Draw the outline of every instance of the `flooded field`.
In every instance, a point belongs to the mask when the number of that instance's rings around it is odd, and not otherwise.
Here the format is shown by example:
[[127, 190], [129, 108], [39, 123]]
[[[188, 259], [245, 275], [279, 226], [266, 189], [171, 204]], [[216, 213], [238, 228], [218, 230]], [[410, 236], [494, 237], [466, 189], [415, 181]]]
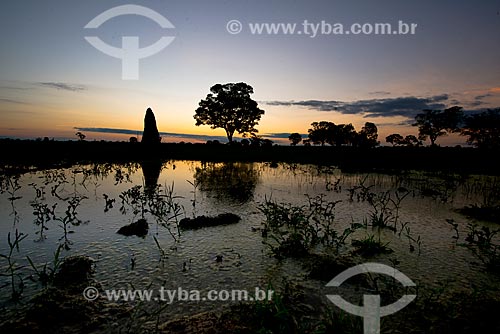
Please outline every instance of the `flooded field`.
[[[0, 294], [2, 307], [7, 311], [16, 308], [44, 289], [39, 272], [53, 268], [58, 259], [74, 255], [85, 255], [95, 260], [95, 279], [102, 289], [177, 289], [207, 291], [229, 289], [281, 288], [288, 281], [314, 292], [317, 298], [328, 304], [326, 283], [339, 272], [329, 272], [329, 266], [315, 268], [316, 275], [311, 275], [311, 256], [349, 259], [352, 263], [377, 262], [395, 267], [415, 282], [420, 292], [443, 289], [443, 296], [480, 291], [497, 291], [500, 281], [495, 271], [498, 267], [498, 223], [472, 218], [460, 213], [463, 208], [498, 205], [500, 178], [491, 176], [431, 174], [420, 172], [408, 172], [392, 175], [371, 173], [356, 174], [344, 173], [335, 168], [310, 165], [251, 163], [205, 163], [189, 161], [132, 163], [124, 165], [108, 164], [82, 165], [65, 168], [1, 175], [0, 218], [1, 289]], [[227, 306], [227, 302], [175, 302], [162, 308], [165, 318], [194, 314]], [[184, 230], [179, 225], [182, 219], [225, 214], [237, 214], [241, 219], [238, 223]], [[126, 236], [116, 233], [122, 226], [136, 222], [145, 218], [149, 227], [145, 236]], [[146, 309], [157, 308], [157, 301], [140, 306]], [[309, 224], [317, 224], [309, 232]]]

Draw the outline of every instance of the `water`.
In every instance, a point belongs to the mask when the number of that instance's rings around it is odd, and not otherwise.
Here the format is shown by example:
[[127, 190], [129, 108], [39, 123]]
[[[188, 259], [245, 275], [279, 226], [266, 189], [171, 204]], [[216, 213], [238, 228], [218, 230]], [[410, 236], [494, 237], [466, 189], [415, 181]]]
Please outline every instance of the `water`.
[[[24, 277], [34, 274], [27, 261], [28, 255], [38, 267], [53, 260], [53, 254], [61, 243], [68, 245], [61, 255], [84, 254], [96, 259], [95, 277], [104, 289], [153, 288], [200, 290], [204, 293], [212, 289], [247, 289], [252, 292], [255, 287], [279, 286], [284, 278], [298, 282], [324, 295], [324, 282], [309, 279], [299, 260], [289, 259], [280, 262], [271, 256], [259, 230], [265, 217], [257, 207], [267, 199], [299, 205], [307, 204], [307, 195], [313, 197], [322, 194], [327, 201], [340, 201], [335, 208], [335, 223], [341, 230], [353, 222], [363, 223], [374, 208], [366, 201], [358, 201], [359, 188], [350, 199], [350, 189], [363, 183], [375, 195], [390, 191], [393, 199], [397, 191], [408, 194], [401, 202], [398, 214], [399, 224], [406, 223], [406, 228], [395, 234], [389, 230], [377, 230], [370, 227], [358, 230], [351, 238], [359, 239], [372, 234], [380, 237], [395, 252], [368, 259], [389, 264], [392, 258], [400, 262], [398, 268], [425, 290], [446, 284], [454, 291], [480, 286], [498, 286], [498, 278], [487, 273], [477, 257], [466, 247], [462, 247], [451, 237], [456, 234], [446, 220], [454, 219], [463, 242], [470, 219], [458, 214], [455, 210], [466, 205], [483, 203], [498, 186], [499, 178], [486, 176], [438, 176], [415, 172], [402, 175], [364, 174], [348, 174], [332, 168], [303, 165], [280, 164], [276, 167], [263, 163], [206, 163], [187, 161], [171, 161], [164, 163], [82, 165], [69, 168], [23, 173], [19, 178], [2, 176], [0, 202], [0, 254], [8, 254], [7, 234], [13, 236], [16, 229], [29, 236], [20, 243], [19, 252], [14, 251], [13, 257], [21, 267], [19, 274]], [[144, 213], [150, 227], [147, 237], [126, 237], [116, 233], [121, 226], [134, 222], [141, 217], [140, 204], [123, 205], [126, 211], [120, 210], [122, 203], [120, 195], [137, 185], [151, 189], [156, 183], [162, 192], [173, 187], [174, 200], [181, 208], [182, 218], [231, 212], [240, 215], [242, 219], [238, 224], [182, 231], [179, 238], [174, 227], [169, 230], [157, 223], [150, 213]], [[40, 226], [35, 224], [34, 203], [46, 204], [49, 209], [56, 203], [54, 214], [61, 219], [48, 221], [41, 239]], [[214, 303], [200, 302], [196, 303], [177, 303], [169, 308], [169, 315], [186, 315], [214, 308]], [[75, 209], [77, 226], [68, 222], [66, 237], [63, 229], [65, 212], [72, 198], [82, 199]], [[41, 288], [27, 279], [23, 295], [28, 298]], [[0, 298], [6, 306], [10, 295], [10, 285], [0, 289]], [[116, 201], [107, 209], [104, 195]], [[1, 277], [1, 285], [9, 284], [9, 277]], [[491, 223], [477, 222], [482, 225], [494, 227]], [[162, 250], [158, 248], [153, 237], [157, 238]], [[348, 243], [343, 249], [346, 253], [350, 248]], [[2, 259], [2, 269], [6, 269], [6, 262]], [[222, 256], [222, 262], [216, 261], [216, 256]], [[139, 212], [133, 213], [134, 205]]]

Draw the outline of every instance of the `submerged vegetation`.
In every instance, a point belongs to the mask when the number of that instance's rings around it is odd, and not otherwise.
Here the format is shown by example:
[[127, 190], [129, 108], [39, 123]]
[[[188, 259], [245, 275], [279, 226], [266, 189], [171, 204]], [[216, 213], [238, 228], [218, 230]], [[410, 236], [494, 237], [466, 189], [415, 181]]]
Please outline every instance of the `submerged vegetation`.
[[[77, 332], [90, 323], [93, 316], [104, 310], [98, 321], [83, 331], [104, 330], [107, 316], [121, 332], [182, 332], [179, 328], [195, 328], [196, 323], [219, 327], [214, 332], [234, 331], [244, 333], [357, 333], [361, 331], [362, 321], [335, 308], [324, 296], [323, 285], [340, 272], [363, 262], [382, 262], [405, 271], [416, 263], [429, 263], [435, 243], [412, 205], [416, 201], [446, 209], [445, 213], [454, 217], [431, 222], [445, 235], [439, 242], [449, 239], [448, 257], [459, 251], [462, 258], [471, 259], [477, 270], [487, 269], [483, 275], [491, 275], [493, 289], [500, 265], [499, 229], [481, 217], [456, 214], [463, 207], [495, 207], [500, 199], [496, 177], [459, 174], [404, 172], [386, 175], [341, 173], [336, 167], [293, 164], [197, 163], [163, 163], [95, 164], [14, 174], [2, 170], [0, 177], [0, 193], [8, 200], [4, 202], [9, 231], [0, 252], [2, 306], [21, 319], [37, 322], [42, 321], [44, 309], [65, 313], [73, 302], [83, 315], [81, 321], [74, 318], [65, 324]], [[81, 235], [102, 225], [96, 219], [111, 224], [97, 234], [111, 230], [106, 245], [119, 261], [120, 279], [130, 279], [135, 288], [148, 288], [162, 282], [220, 275], [222, 280], [237, 280], [240, 273], [255, 272], [260, 281], [271, 284], [276, 292], [273, 300], [246, 302], [183, 319], [171, 316], [172, 308], [162, 303], [127, 303], [111, 305], [101, 298], [92, 305], [82, 298], [78, 277], [83, 275], [88, 282], [109, 264], [107, 248], [94, 252], [96, 260], [84, 256], [78, 261], [74, 259], [91, 252], [95, 244], [81, 245]], [[471, 308], [466, 304], [498, 306], [498, 299], [479, 295], [476, 290], [464, 292], [460, 303], [449, 302], [459, 293], [453, 286], [438, 292], [425, 281], [418, 281], [417, 301], [392, 319], [397, 332], [420, 333], [472, 333], [453, 324], [455, 319], [470, 324], [479, 319], [493, 326], [498, 325], [479, 314], [467, 315]], [[354, 279], [350, 286], [382, 295], [385, 301], [399, 298], [402, 293], [396, 283], [376, 275]], [[148, 227], [141, 238], [116, 236], [116, 230], [138, 222]], [[283, 179], [299, 183], [294, 194], [277, 184], [267, 188], [261, 178], [278, 175]], [[182, 179], [158, 180], [162, 170], [180, 173]], [[1, 319], [0, 328], [12, 330], [23, 328], [20, 323]], [[21, 302], [35, 308], [26, 313], [26, 308], [15, 309]], [[39, 255], [29, 252], [34, 246], [44, 250]], [[90, 208], [97, 208], [101, 218], [94, 218]], [[289, 266], [299, 275], [290, 277], [286, 271]], [[200, 244], [206, 243], [203, 248], [190, 244], [190, 237]], [[136, 177], [140, 167], [144, 173], [142, 181]], [[210, 235], [212, 239], [196, 239], [198, 235]], [[186, 184], [185, 171], [193, 175]], [[112, 243], [125, 245], [117, 251]], [[284, 275], [288, 282], [275, 282]], [[164, 271], [170, 276], [154, 276]], [[259, 272], [260, 265], [270, 272]], [[111, 281], [105, 281], [102, 288], [107, 288]], [[404, 320], [411, 319], [412, 329]], [[36, 313], [37, 321], [28, 318]], [[63, 293], [55, 290], [64, 285]], [[310, 285], [321, 287], [311, 291]], [[246, 242], [246, 251], [239, 242]]]
[[357, 224], [353, 224], [349, 227], [341, 230], [336, 229], [334, 223], [335, 215], [334, 210], [337, 202], [327, 202], [322, 194], [315, 197], [308, 197], [308, 205], [304, 206], [294, 206], [290, 204], [278, 203], [270, 199], [259, 205], [259, 210], [264, 214], [266, 219], [263, 225], [262, 233], [265, 238], [273, 241], [267, 243], [271, 249], [273, 255], [279, 258], [290, 256], [301, 256], [309, 254], [315, 246], [320, 245], [327, 247], [333, 247], [337, 250], [344, 245], [347, 237], [355, 231], [361, 225]]

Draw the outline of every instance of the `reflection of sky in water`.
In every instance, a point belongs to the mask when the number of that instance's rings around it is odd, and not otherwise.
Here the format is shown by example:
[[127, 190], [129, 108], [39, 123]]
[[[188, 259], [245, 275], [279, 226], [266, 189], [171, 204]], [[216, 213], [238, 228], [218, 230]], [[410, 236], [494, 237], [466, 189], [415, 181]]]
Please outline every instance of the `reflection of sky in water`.
[[[152, 162], [128, 166], [84, 166], [67, 169], [57, 178], [55, 171], [35, 172], [22, 175], [19, 181], [21, 187], [15, 194], [22, 197], [13, 203], [20, 220], [13, 226], [14, 217], [8, 191], [0, 195], [0, 253], [7, 253], [7, 233], [16, 230], [28, 234], [15, 256], [21, 264], [27, 265], [27, 254], [38, 264], [50, 261], [63, 233], [60, 222], [48, 221], [44, 240], [39, 242], [31, 204], [36, 198], [36, 188], [46, 193], [36, 201], [52, 205], [57, 202], [56, 214], [62, 216], [68, 204], [51, 194], [51, 188], [65, 179], [57, 189], [58, 194], [62, 199], [76, 195], [86, 197], [77, 209], [79, 219], [89, 222], [70, 228], [71, 249], [63, 254], [86, 254], [96, 259], [96, 278], [106, 288], [127, 288], [131, 282], [137, 288], [145, 288], [152, 283], [154, 287], [194, 289], [252, 289], [256, 286], [266, 287], [269, 282], [279, 285], [282, 277], [299, 280], [315, 289], [323, 289], [324, 282], [305, 281], [305, 271], [293, 260], [278, 262], [269, 256], [259, 231], [252, 228], [260, 226], [263, 216], [256, 206], [267, 199], [302, 205], [306, 203], [305, 193], [312, 196], [324, 193], [327, 200], [342, 200], [336, 207], [336, 222], [341, 230], [353, 222], [361, 222], [368, 216], [371, 209], [366, 202], [349, 201], [349, 189], [363, 181], [375, 193], [403, 187], [412, 191], [403, 202], [399, 213], [401, 222], [408, 222], [414, 237], [420, 236], [422, 242], [421, 255], [409, 252], [408, 239], [403, 231], [400, 237], [389, 231], [382, 231], [382, 238], [396, 252], [371, 259], [389, 264], [388, 258], [397, 258], [401, 263], [398, 268], [425, 288], [447, 280], [453, 281], [452, 285], [468, 288], [470, 282], [487, 284], [489, 279], [480, 266], [470, 264], [477, 259], [464, 247], [455, 247], [452, 238], [453, 232], [445, 220], [452, 217], [458, 224], [461, 235], [465, 237], [465, 226], [469, 221], [452, 210], [468, 204], [481, 203], [486, 187], [497, 185], [498, 179], [471, 178], [462, 183], [443, 180], [416, 173], [405, 176], [344, 174], [337, 170], [304, 165], [281, 165], [274, 169], [263, 163], [206, 163], [183, 161], [172, 161], [162, 165]], [[177, 201], [184, 207], [186, 216], [201, 215], [213, 215], [230, 211], [241, 216], [243, 220], [237, 224], [182, 232], [180, 240], [177, 244], [167, 231], [146, 214], [150, 225], [149, 234], [144, 238], [122, 236], [115, 233], [122, 226], [137, 220], [129, 209], [125, 215], [120, 212], [121, 201], [119, 195], [135, 185], [154, 184], [156, 177], [162, 189], [173, 186]], [[173, 305], [171, 312], [186, 313], [209, 309], [214, 305], [204, 304]], [[105, 212], [104, 194], [116, 200], [112, 208]], [[162, 259], [152, 236], [157, 238], [168, 256]], [[357, 231], [354, 237], [362, 238], [369, 233], [378, 233], [370, 229]], [[421, 191], [433, 189], [435, 198], [421, 196]], [[0, 293], [3, 300], [10, 291], [4, 288]], [[217, 255], [224, 256], [221, 264], [214, 261]], [[34, 291], [29, 283], [25, 291], [28, 295]], [[135, 261], [135, 268], [131, 268], [132, 257]]]

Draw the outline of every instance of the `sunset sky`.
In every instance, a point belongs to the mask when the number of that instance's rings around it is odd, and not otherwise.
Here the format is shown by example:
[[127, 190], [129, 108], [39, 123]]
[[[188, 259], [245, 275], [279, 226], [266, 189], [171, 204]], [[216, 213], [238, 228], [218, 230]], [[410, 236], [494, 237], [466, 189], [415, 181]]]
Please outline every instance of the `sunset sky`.
[[[391, 133], [416, 134], [417, 129], [409, 125], [417, 113], [426, 108], [437, 109], [460, 105], [466, 110], [500, 107], [500, 0], [377, 0], [271, 1], [168, 0], [145, 1], [59, 0], [3, 1], [0, 13], [0, 137], [32, 138], [41, 137], [76, 139], [75, 132], [81, 130], [89, 139], [124, 140], [142, 129], [145, 110], [150, 106], [156, 115], [159, 131], [166, 133], [164, 141], [195, 141], [209, 138], [196, 136], [224, 136], [224, 130], [212, 130], [207, 126], [196, 127], [193, 116], [199, 101], [207, 95], [211, 86], [217, 83], [246, 82], [254, 88], [254, 98], [265, 112], [258, 127], [260, 134], [276, 139], [292, 132], [306, 133], [311, 122], [324, 120], [336, 123], [352, 123], [358, 131], [366, 121], [377, 123], [381, 140]], [[249, 23], [295, 23], [300, 29], [304, 20], [314, 23], [341, 23], [348, 27], [354, 23], [390, 23], [395, 26], [401, 21], [418, 24], [415, 35], [319, 35], [313, 38], [304, 33], [268, 35], [251, 34]], [[103, 54], [85, 40], [84, 36], [97, 36], [110, 45], [121, 47], [122, 36], [138, 36], [141, 48], [151, 45], [163, 36], [175, 36], [174, 41], [162, 51], [139, 62], [139, 80], [121, 80], [121, 60]], [[131, 15], [112, 18], [97, 29], [83, 29], [94, 17], [114, 6], [133, 4], [148, 7], [168, 19], [176, 28], [164, 29], [146, 17]], [[229, 20], [240, 20], [243, 30], [238, 34], [231, 34], [225, 29]], [[464, 143], [464, 138], [438, 139], [443, 144]]]

